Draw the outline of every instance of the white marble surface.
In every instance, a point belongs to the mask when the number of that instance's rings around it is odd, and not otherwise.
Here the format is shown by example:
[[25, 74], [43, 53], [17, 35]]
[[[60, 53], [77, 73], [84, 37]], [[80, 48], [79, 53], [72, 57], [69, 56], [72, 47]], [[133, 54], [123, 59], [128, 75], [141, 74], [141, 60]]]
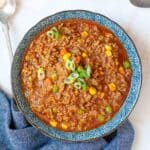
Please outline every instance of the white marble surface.
[[[17, 0], [17, 9], [16, 13], [12, 19], [11, 17], [10, 24], [10, 31], [13, 49], [14, 53], [18, 44], [26, 32], [30, 28], [41, 19], [56, 12], [64, 10], [73, 9], [84, 9], [93, 11], [98, 12], [107, 16], [120, 24], [126, 31], [133, 40], [137, 48], [141, 58], [143, 69], [143, 83], [138, 103], [132, 113], [129, 117], [135, 129], [135, 138], [132, 149], [135, 150], [150, 150], [150, 140], [149, 142], [150, 133], [150, 87], [149, 89], [150, 83], [150, 23], [150, 9], [144, 9], [135, 7], [127, 0], [94, 0], [32, 0]], [[10, 77], [10, 64], [7, 50], [3, 34], [0, 27], [0, 86], [4, 88], [8, 93], [12, 94], [11, 90]]]

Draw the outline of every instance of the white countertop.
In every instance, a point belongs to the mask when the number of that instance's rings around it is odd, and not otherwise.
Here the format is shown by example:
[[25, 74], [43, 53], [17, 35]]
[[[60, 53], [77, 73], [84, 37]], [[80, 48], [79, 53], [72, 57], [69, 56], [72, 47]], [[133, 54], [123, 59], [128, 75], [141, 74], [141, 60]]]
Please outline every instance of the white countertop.
[[[79, 9], [83, 9], [101, 13], [102, 14], [107, 16], [120, 24], [126, 31], [133, 40], [137, 48], [141, 58], [143, 69], [143, 83], [138, 103], [129, 118], [131, 121], [135, 129], [135, 138], [132, 149], [135, 150], [150, 150], [150, 143], [149, 139], [150, 135], [150, 91], [150, 69], [148, 69], [150, 66], [150, 8], [146, 9], [139, 8], [135, 7], [127, 0], [94, 0], [31, 0], [17, 0], [17, 10], [15, 15], [10, 21], [10, 31], [13, 50], [15, 53], [15, 49], [25, 33], [35, 24], [43, 18], [57, 12], [64, 10]], [[11, 90], [10, 77], [10, 66], [9, 57], [5, 42], [4, 36], [0, 27], [0, 86], [9, 93], [12, 94]]]

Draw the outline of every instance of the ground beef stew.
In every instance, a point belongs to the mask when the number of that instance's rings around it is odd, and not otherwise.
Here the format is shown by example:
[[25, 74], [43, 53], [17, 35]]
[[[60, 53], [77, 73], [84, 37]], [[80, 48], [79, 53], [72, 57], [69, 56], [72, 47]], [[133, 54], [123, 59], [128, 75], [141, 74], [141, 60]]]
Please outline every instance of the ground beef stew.
[[52, 127], [65, 131], [77, 132], [78, 131], [84, 131], [96, 128], [107, 122], [118, 112], [126, 97], [129, 91], [132, 73], [131, 65], [124, 47], [116, 36], [107, 28], [101, 25], [91, 21], [80, 19], [72, 19], [58, 22], [46, 28], [37, 35], [31, 42], [26, 50], [22, 63], [21, 76], [21, 82], [23, 91], [33, 113], [42, 121]]

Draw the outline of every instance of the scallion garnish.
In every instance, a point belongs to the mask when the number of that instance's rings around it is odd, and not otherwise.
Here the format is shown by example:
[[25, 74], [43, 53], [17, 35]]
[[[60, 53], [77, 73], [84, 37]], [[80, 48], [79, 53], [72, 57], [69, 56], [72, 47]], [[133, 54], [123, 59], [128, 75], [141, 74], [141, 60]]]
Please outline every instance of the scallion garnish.
[[82, 85], [81, 86], [81, 82], [76, 82], [75, 81], [74, 86], [76, 89], [81, 89]]
[[74, 71], [75, 69], [75, 64], [73, 60], [67, 59], [65, 65], [68, 70]]
[[77, 79], [79, 76], [80, 75], [76, 72], [74, 72], [70, 74], [69, 77], [72, 78]]
[[90, 77], [91, 73], [91, 67], [92, 66], [88, 65], [86, 71], [88, 78]]
[[43, 80], [45, 77], [45, 73], [43, 68], [41, 67], [42, 68], [38, 68], [37, 73], [38, 80]]
[[61, 35], [57, 28], [55, 27], [51, 28], [48, 32], [47, 30], [47, 36], [53, 38], [54, 39], [58, 39], [62, 36]]

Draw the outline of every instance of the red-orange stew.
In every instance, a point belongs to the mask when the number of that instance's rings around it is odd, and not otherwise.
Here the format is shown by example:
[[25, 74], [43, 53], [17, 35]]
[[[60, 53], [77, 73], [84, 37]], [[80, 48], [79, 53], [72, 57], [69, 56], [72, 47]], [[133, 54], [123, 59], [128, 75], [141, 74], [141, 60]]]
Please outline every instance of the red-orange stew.
[[86, 20], [71, 19], [58, 22], [48, 27], [39, 33], [31, 42], [26, 51], [22, 62], [21, 79], [23, 91], [33, 113], [42, 121], [50, 126], [60, 130], [73, 132], [89, 130], [100, 126], [107, 122], [118, 112], [128, 93], [130, 85], [132, 73], [131, 65], [125, 49], [119, 40], [110, 30], [103, 26], [94, 22]]

